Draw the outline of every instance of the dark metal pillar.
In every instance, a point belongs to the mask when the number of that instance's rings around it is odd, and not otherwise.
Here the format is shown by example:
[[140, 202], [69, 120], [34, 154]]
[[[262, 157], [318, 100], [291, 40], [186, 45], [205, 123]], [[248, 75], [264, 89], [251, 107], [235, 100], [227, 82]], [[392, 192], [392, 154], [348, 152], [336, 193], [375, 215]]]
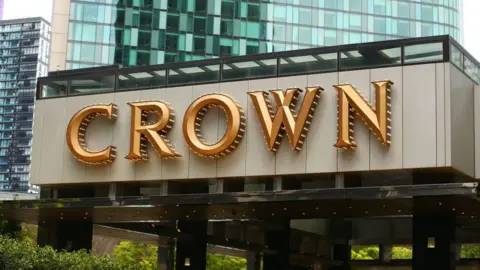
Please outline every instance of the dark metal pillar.
[[200, 221], [178, 221], [177, 229], [187, 236], [178, 237], [176, 247], [176, 270], [181, 270], [185, 269], [192, 270], [206, 270], [207, 241], [207, 220], [202, 220]]
[[[427, 203], [423, 197], [415, 197], [413, 200], [412, 236], [413, 242], [413, 251], [412, 270], [426, 269], [445, 270], [455, 269], [456, 256], [455, 237], [455, 230], [456, 226], [455, 217], [447, 215], [443, 216], [433, 216], [423, 208]], [[450, 183], [455, 180], [455, 176], [445, 172], [417, 171], [413, 173], [413, 184]]]
[[170, 240], [167, 244], [167, 246], [161, 245], [163, 246], [158, 246], [157, 257], [158, 255], [157, 263], [158, 261], [158, 270], [174, 270], [174, 260], [175, 256], [174, 252], [175, 252], [174, 244], [173, 240]]
[[350, 241], [352, 237], [352, 222], [341, 219], [334, 219], [330, 221], [330, 227], [329, 225], [330, 236], [333, 242], [332, 245], [332, 260], [338, 263], [329, 267], [330, 270], [350, 270], [351, 248]]
[[41, 223], [38, 228], [38, 236], [37, 243], [41, 246], [51, 246], [57, 250], [75, 251], [83, 249], [88, 250], [92, 250], [93, 225], [91, 220], [50, 220]]
[[259, 253], [252, 252], [248, 252], [247, 259], [247, 270], [260, 270], [261, 262], [261, 257]]
[[264, 254], [263, 261], [263, 270], [268, 270], [289, 269], [290, 265], [290, 220], [283, 220], [274, 223], [279, 227], [273, 228], [265, 232], [265, 242], [267, 247], [276, 252], [273, 254]]
[[444, 270], [450, 270], [455, 269], [455, 262], [456, 252], [454, 243], [455, 233], [455, 219], [452, 217], [445, 217], [413, 216], [413, 254], [412, 269], [415, 270], [427, 269]]

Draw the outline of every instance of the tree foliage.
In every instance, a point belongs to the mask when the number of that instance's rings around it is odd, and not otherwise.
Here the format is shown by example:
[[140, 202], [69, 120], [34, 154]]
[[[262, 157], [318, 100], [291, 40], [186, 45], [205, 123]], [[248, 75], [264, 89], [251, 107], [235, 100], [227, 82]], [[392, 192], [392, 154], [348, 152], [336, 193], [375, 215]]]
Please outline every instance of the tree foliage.
[[[157, 247], [154, 245], [140, 243], [136, 243], [129, 241], [122, 241], [115, 249], [111, 257], [117, 262], [123, 265], [137, 265], [137, 269], [142, 270], [150, 270], [157, 269]], [[245, 259], [208, 253], [207, 256], [207, 266], [206, 270], [246, 270], [246, 266], [247, 264]]]
[[[351, 255], [352, 260], [377, 260], [380, 258], [379, 253], [379, 246], [352, 246], [352, 257]], [[392, 259], [412, 259], [412, 249], [408, 247], [400, 246], [393, 246], [392, 249]]]
[[392, 249], [392, 259], [412, 259], [413, 257], [412, 249], [408, 247], [398, 246], [394, 246]]
[[157, 269], [157, 247], [153, 245], [141, 243], [136, 243], [129, 241], [121, 241], [120, 244], [115, 247], [112, 257], [119, 263], [125, 265], [137, 265], [139, 270], [144, 270]]
[[480, 245], [478, 244], [465, 244], [461, 246], [461, 258], [476, 259], [480, 258]]
[[58, 252], [50, 247], [40, 247], [33, 245], [31, 241], [23, 240], [19, 240], [4, 236], [0, 236], [0, 269], [11, 270], [87, 270], [130, 270], [139, 269], [134, 265], [120, 264], [109, 256], [96, 257], [86, 251], [70, 252]]
[[352, 246], [351, 251], [351, 259], [354, 260], [375, 260], [379, 259], [379, 247], [377, 246]]
[[213, 254], [209, 253], [208, 255], [207, 253], [207, 270], [246, 270], [247, 264], [246, 259], [227, 256], [217, 255], [219, 254]]

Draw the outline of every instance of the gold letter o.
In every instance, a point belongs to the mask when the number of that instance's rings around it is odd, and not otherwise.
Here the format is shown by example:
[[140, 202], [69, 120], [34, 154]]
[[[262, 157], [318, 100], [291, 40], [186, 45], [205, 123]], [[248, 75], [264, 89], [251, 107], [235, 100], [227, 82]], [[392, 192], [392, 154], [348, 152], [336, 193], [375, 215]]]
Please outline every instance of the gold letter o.
[[[242, 107], [231, 97], [225, 94], [219, 93], [215, 93], [202, 96], [194, 101], [188, 108], [185, 114], [183, 125], [183, 134], [186, 141], [190, 148], [198, 155], [213, 158], [218, 158], [226, 155], [233, 151], [242, 139], [245, 131], [245, 119]], [[222, 139], [213, 144], [209, 144], [204, 141], [200, 132], [200, 125], [208, 109], [219, 106], [226, 114], [226, 131]]]

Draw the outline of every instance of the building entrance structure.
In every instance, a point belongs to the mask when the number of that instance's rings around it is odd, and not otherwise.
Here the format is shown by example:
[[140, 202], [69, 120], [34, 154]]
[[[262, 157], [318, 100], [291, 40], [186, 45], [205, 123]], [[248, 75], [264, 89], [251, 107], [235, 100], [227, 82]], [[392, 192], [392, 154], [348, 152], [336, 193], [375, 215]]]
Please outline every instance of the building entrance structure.
[[[479, 64], [460, 46], [447, 36], [351, 45], [132, 68], [114, 66], [53, 72], [38, 81], [32, 163], [32, 183], [42, 187], [41, 200], [4, 203], [0, 210], [2, 217], [39, 224], [39, 243], [61, 249], [90, 249], [94, 224], [158, 235], [158, 257], [160, 269], [205, 269], [207, 249], [212, 246], [230, 247], [248, 259], [248, 269], [391, 269], [470, 269], [468, 264], [476, 261], [460, 259], [461, 244], [480, 242], [478, 189], [476, 180], [480, 173], [479, 148], [475, 135], [480, 126], [478, 84], [480, 80]], [[380, 245], [380, 257], [372, 261], [351, 261], [352, 245]], [[412, 245], [413, 260], [395, 260], [391, 254], [392, 246]]]

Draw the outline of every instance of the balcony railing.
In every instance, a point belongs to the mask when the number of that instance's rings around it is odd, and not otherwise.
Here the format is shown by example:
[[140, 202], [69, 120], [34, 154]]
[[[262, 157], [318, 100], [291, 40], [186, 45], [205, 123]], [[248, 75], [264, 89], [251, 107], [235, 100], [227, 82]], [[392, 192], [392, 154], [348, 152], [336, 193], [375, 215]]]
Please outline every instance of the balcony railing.
[[480, 85], [480, 64], [465, 50], [449, 36], [436, 36], [431, 37], [396, 40], [329, 47], [323, 47], [300, 50], [232, 57], [129, 68], [124, 68], [117, 65], [92, 68], [51, 72], [48, 77], [39, 78], [37, 85], [37, 99], [46, 98], [94, 94], [118, 91], [125, 91], [222, 82], [317, 73], [335, 72], [369, 68], [386, 67], [429, 63], [452, 62], [476, 83]]

